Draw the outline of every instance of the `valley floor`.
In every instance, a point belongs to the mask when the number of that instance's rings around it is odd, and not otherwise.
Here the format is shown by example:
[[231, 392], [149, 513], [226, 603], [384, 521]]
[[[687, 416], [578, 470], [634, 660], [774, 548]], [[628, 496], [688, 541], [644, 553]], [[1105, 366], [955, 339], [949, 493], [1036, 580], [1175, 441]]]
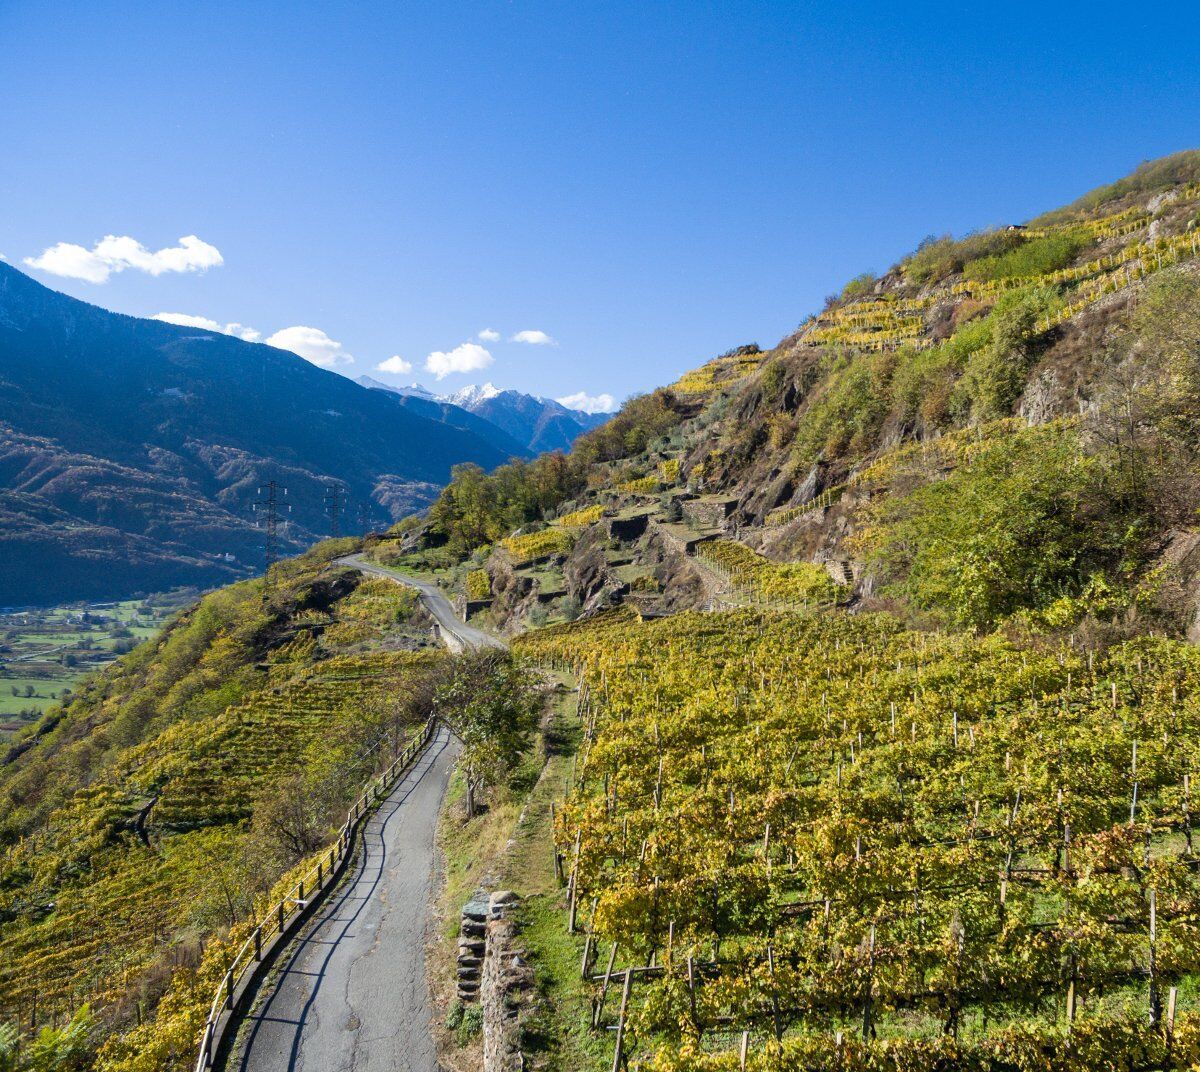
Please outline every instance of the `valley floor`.
[[134, 600], [94, 603], [74, 603], [51, 607], [7, 608], [0, 612], [0, 741], [38, 718], [45, 710], [61, 701], [83, 678], [111, 663], [119, 654], [158, 634], [173, 614], [196, 599], [196, 591], [182, 590]]

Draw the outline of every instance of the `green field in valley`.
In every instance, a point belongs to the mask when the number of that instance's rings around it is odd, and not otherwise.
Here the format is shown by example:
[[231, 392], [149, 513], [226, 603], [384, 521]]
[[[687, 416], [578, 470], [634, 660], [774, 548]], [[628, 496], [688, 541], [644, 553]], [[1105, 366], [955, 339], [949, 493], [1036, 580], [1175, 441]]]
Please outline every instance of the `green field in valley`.
[[174, 614], [197, 598], [197, 591], [183, 589], [139, 599], [117, 602], [81, 603], [39, 608], [5, 609], [0, 615], [0, 738], [7, 737], [56, 703], [84, 677], [145, 640], [153, 637]]

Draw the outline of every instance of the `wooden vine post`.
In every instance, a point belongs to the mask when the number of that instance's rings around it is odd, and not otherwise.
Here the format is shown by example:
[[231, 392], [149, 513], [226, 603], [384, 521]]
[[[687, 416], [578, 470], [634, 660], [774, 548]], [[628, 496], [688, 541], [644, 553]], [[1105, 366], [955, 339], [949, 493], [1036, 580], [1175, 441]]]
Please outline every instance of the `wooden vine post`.
[[1152, 1027], [1160, 1022], [1162, 1015], [1162, 1007], [1157, 976], [1157, 959], [1156, 955], [1157, 931], [1156, 890], [1149, 890], [1149, 1022]]
[[633, 976], [631, 970], [627, 968], [624, 973], [624, 980], [616, 1036], [616, 1040], [612, 1068], [612, 1072], [619, 1072], [625, 1062], [624, 1051], [625, 1032], [629, 998]]

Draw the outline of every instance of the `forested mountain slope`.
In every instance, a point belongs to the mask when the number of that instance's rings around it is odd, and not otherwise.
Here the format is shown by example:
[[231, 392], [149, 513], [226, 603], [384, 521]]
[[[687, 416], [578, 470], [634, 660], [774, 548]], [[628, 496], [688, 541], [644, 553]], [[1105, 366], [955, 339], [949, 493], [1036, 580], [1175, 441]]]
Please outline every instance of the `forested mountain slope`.
[[338, 484], [355, 508], [364, 504], [377, 527], [430, 501], [455, 463], [469, 460], [491, 468], [509, 455], [473, 432], [431, 420], [285, 351], [214, 332], [118, 315], [46, 289], [7, 264], [0, 263], [0, 551], [0, 604], [114, 596], [187, 584], [212, 585], [262, 565], [261, 534], [254, 532], [251, 508], [260, 484], [273, 479], [289, 489], [288, 546], [302, 547], [327, 530], [322, 497], [329, 482]]

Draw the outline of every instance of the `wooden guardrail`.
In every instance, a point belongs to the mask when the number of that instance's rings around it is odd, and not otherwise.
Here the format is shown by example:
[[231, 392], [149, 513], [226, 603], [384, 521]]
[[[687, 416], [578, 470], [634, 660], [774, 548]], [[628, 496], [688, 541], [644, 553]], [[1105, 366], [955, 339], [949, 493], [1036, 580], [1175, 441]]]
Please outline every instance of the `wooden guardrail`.
[[279, 948], [287, 942], [310, 913], [340, 878], [353, 854], [354, 840], [360, 826], [400, 777], [423, 751], [433, 734], [438, 720], [430, 717], [420, 733], [383, 772], [372, 779], [350, 809], [333, 845], [279, 902], [271, 906], [233, 958], [216, 990], [204, 1028], [195, 1068], [196, 1072], [210, 1070], [229, 1042], [231, 1029], [237, 1024], [257, 985]]

